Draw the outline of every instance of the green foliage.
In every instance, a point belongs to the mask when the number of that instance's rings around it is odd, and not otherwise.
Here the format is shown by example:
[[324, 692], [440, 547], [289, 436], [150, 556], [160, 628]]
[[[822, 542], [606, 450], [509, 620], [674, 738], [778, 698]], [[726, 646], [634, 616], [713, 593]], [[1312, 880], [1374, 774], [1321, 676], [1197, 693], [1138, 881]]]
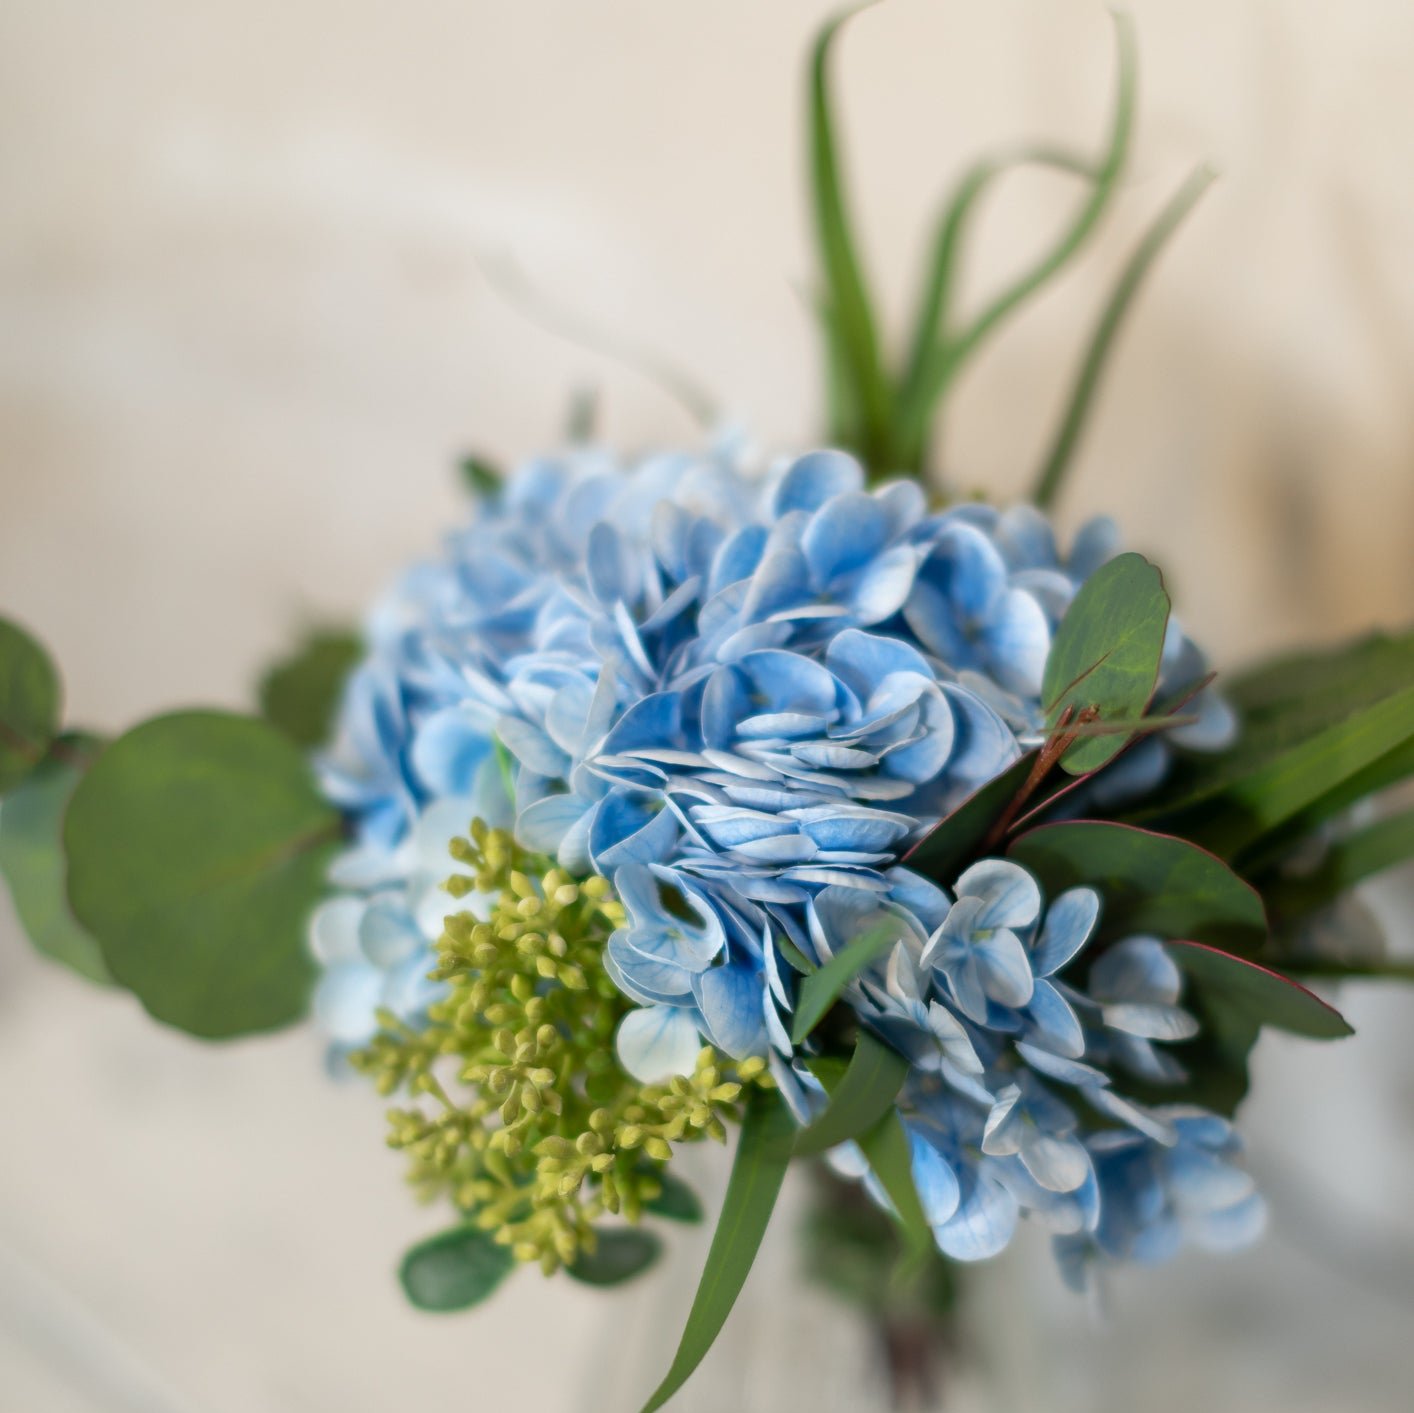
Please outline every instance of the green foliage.
[[227, 713], [193, 711], [156, 718], [125, 734], [104, 751], [75, 789], [64, 824], [69, 898], [77, 919], [99, 943], [107, 969], [158, 1019], [204, 1038], [225, 1037], [270, 1029], [297, 1019], [304, 1009], [314, 970], [304, 947], [307, 918], [322, 892], [326, 868], [341, 831], [337, 814], [321, 799], [299, 749], [263, 721]]
[[1266, 943], [1268, 930], [1261, 896], [1217, 857], [1182, 839], [1111, 822], [1081, 821], [1045, 825], [1016, 837], [1008, 851], [1010, 856], [1033, 873], [1051, 896], [1076, 885], [1089, 885], [1099, 890], [1103, 902], [1099, 932], [1103, 939], [1138, 934], [1202, 941], [1254, 956]]
[[891, 1202], [905, 1251], [904, 1270], [915, 1273], [936, 1250], [930, 1227], [912, 1176], [912, 1154], [909, 1139], [897, 1111], [886, 1114], [873, 1129], [858, 1138], [860, 1148]]
[[823, 1113], [797, 1135], [794, 1148], [798, 1155], [816, 1155], [866, 1134], [882, 1121], [890, 1111], [909, 1071], [908, 1061], [896, 1051], [877, 1040], [868, 1032], [860, 1031], [853, 1054], [838, 1084], [829, 1088], [829, 1101]]
[[688, 1185], [668, 1171], [660, 1170], [657, 1175], [660, 1190], [657, 1196], [647, 1199], [644, 1203], [644, 1211], [665, 1219], [693, 1225], [700, 1224], [704, 1218], [704, 1210], [700, 1198]]
[[351, 631], [326, 629], [311, 633], [298, 651], [275, 665], [264, 676], [259, 687], [259, 701], [262, 715], [302, 748], [311, 749], [324, 744], [329, 738], [344, 682], [365, 651], [360, 636]]
[[[1071, 603], [1053, 641], [1044, 672], [1042, 694], [1050, 730], [1062, 724], [1135, 720], [1145, 714], [1157, 681], [1170, 604], [1157, 569], [1139, 554], [1125, 553], [1109, 561], [1086, 581]], [[1061, 758], [1062, 768], [1072, 775], [1085, 774], [1107, 763], [1125, 745], [1127, 734], [1078, 739]]]
[[462, 1311], [476, 1305], [492, 1293], [515, 1266], [513, 1256], [478, 1227], [463, 1223], [415, 1245], [406, 1253], [399, 1267], [399, 1279], [410, 1304], [424, 1311], [442, 1313]]
[[1162, 248], [1196, 204], [1216, 176], [1210, 169], [1201, 166], [1185, 181], [1160, 214], [1130, 258], [1101, 313], [1086, 350], [1051, 449], [1044, 462], [1032, 498], [1036, 505], [1047, 509], [1055, 499], [1092, 406], [1107, 358], [1120, 326], [1138, 290]]
[[1377, 634], [1332, 651], [1289, 656], [1231, 679], [1227, 690], [1242, 718], [1242, 731], [1234, 746], [1213, 755], [1186, 757], [1163, 785], [1128, 817], [1137, 822], [1155, 821], [1231, 859], [1273, 858], [1272, 840], [1294, 841], [1292, 823], [1311, 825], [1414, 770], [1414, 630], [1394, 635]]
[[705, 1266], [676, 1355], [664, 1379], [641, 1412], [654, 1413], [677, 1392], [705, 1356], [720, 1331], [748, 1275], [770, 1219], [790, 1158], [794, 1122], [780, 1096], [760, 1089], [752, 1095], [746, 1107], [731, 1176]]
[[1354, 1032], [1338, 1011], [1290, 978], [1252, 962], [1199, 943], [1183, 941], [1170, 944], [1173, 956], [1205, 999], [1210, 1015], [1214, 1010], [1233, 1012], [1251, 1026], [1268, 1026], [1316, 1039], [1338, 1039]]
[[493, 498], [500, 493], [503, 483], [503, 473], [491, 460], [476, 455], [466, 455], [459, 461], [459, 470], [466, 490], [475, 498]]
[[18, 917], [35, 949], [93, 981], [104, 983], [111, 981], [96, 941], [79, 926], [71, 911], [66, 892], [66, 864], [61, 841], [62, 815], [88, 761], [101, 745], [95, 737], [65, 735], [56, 742], [49, 756], [0, 803], [0, 869], [9, 885]]
[[851, 423], [857, 418], [855, 431], [858, 447], [870, 467], [881, 472], [893, 469], [890, 443], [893, 396], [882, 361], [872, 303], [856, 251], [839, 164], [829, 74], [831, 47], [842, 25], [865, 5], [838, 14], [822, 28], [811, 54], [809, 101], [810, 168], [816, 236], [824, 277], [823, 323], [826, 331], [829, 364], [850, 391]]
[[799, 1045], [806, 1039], [829, 1010], [843, 990], [861, 970], [890, 947], [897, 938], [897, 929], [885, 924], [871, 929], [855, 938], [833, 957], [805, 977], [800, 986], [792, 1026], [792, 1044]]
[[1022, 756], [1006, 771], [981, 786], [929, 832], [904, 860], [908, 867], [946, 886], [956, 880], [968, 860], [980, 854], [984, 843], [1007, 808], [1024, 788], [1036, 763], [1037, 752], [1031, 751]]
[[593, 1246], [584, 1248], [575, 1260], [566, 1267], [567, 1274], [582, 1283], [598, 1286], [611, 1286], [621, 1284], [643, 1273], [659, 1259], [662, 1249], [661, 1241], [651, 1232], [631, 1227], [597, 1230]]
[[1286, 918], [1300, 918], [1329, 905], [1339, 896], [1366, 878], [1414, 857], [1414, 808], [1379, 820], [1344, 836], [1330, 846], [1320, 864], [1310, 872], [1281, 878], [1268, 885], [1265, 891], [1275, 914]]
[[678, 1143], [726, 1136], [725, 1124], [740, 1111], [744, 1089], [762, 1077], [764, 1061], [734, 1063], [705, 1048], [694, 1076], [646, 1086], [625, 1073], [614, 1058], [614, 1033], [630, 1007], [602, 967], [602, 949], [625, 915], [602, 877], [579, 882], [520, 849], [508, 834], [474, 823], [471, 839], [454, 841], [453, 854], [473, 870], [447, 882], [455, 893], [471, 889], [495, 899], [484, 922], [466, 912], [447, 919], [435, 975], [448, 984], [448, 996], [431, 1008], [428, 1026], [413, 1030], [385, 1014], [383, 1032], [353, 1061], [386, 1095], [401, 1090], [415, 1103], [391, 1111], [389, 1143], [409, 1156], [411, 1181], [425, 1197], [446, 1196], [518, 1261], [537, 1262], [547, 1274], [592, 1254], [601, 1235], [595, 1224], [608, 1212], [635, 1224], [667, 1191], [660, 1175]]
[[0, 617], [0, 795], [11, 790], [42, 762], [59, 729], [61, 696], [60, 680], [51, 658], [35, 639], [14, 623]]

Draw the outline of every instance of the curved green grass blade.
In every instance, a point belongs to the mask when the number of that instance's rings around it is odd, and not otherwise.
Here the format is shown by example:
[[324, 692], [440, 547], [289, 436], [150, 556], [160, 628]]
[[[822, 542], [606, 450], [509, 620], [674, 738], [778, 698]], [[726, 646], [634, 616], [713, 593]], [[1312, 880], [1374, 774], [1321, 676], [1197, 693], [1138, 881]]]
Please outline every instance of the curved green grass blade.
[[818, 1155], [869, 1132], [887, 1115], [910, 1069], [906, 1059], [865, 1031], [861, 1031], [848, 1066], [838, 1084], [832, 1091], [826, 1109], [815, 1121], [799, 1133], [794, 1144], [796, 1154], [802, 1156]]
[[823, 965], [803, 979], [797, 997], [791, 1032], [792, 1044], [799, 1045], [806, 1039], [853, 978], [897, 940], [897, 929], [882, 924], [861, 934]]

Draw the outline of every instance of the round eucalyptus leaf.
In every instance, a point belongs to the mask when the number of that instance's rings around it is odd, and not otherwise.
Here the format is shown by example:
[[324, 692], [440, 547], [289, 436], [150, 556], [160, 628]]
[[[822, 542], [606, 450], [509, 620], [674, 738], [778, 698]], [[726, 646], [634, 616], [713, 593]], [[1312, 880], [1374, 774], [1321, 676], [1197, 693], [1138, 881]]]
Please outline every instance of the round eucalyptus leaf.
[[61, 739], [62, 753], [53, 753], [0, 803], [0, 871], [7, 881], [20, 922], [37, 950], [95, 982], [111, 982], [97, 942], [76, 922], [66, 894], [66, 868], [62, 842], [62, 825], [65, 808], [84, 769], [84, 758], [96, 752], [100, 743], [94, 738], [70, 736]]
[[306, 1007], [314, 967], [305, 947], [306, 923], [324, 888], [326, 867], [340, 834], [339, 816], [320, 798], [302, 753], [275, 728], [257, 719], [215, 711], [191, 711], [159, 717], [138, 726], [105, 749], [76, 789], [65, 820], [69, 899], [79, 921], [97, 940], [113, 979], [132, 990], [154, 1017], [201, 1037], [218, 1038], [275, 1028], [298, 1018]]
[[649, 1213], [666, 1219], [689, 1224], [700, 1224], [704, 1218], [704, 1209], [700, 1198], [687, 1184], [666, 1171], [658, 1174], [663, 1187], [658, 1196], [646, 1202], [643, 1207]]
[[356, 633], [339, 630], [321, 630], [311, 634], [297, 652], [271, 667], [260, 682], [259, 695], [262, 714], [301, 747], [312, 748], [323, 744], [329, 737], [345, 681], [365, 651], [361, 637]]
[[58, 674], [48, 654], [29, 634], [10, 621], [0, 617], [0, 795], [8, 792], [40, 764], [57, 732], [60, 712], [61, 692]]
[[509, 1248], [495, 1243], [490, 1234], [471, 1225], [462, 1225], [434, 1236], [412, 1247], [405, 1255], [399, 1269], [399, 1278], [409, 1302], [418, 1309], [434, 1312], [452, 1312], [470, 1308], [489, 1296], [516, 1264]]
[[617, 1285], [633, 1278], [649, 1268], [661, 1255], [661, 1241], [651, 1233], [637, 1228], [627, 1227], [604, 1229], [597, 1232], [597, 1242], [594, 1252], [584, 1252], [566, 1268], [568, 1275], [583, 1283], [600, 1286]]

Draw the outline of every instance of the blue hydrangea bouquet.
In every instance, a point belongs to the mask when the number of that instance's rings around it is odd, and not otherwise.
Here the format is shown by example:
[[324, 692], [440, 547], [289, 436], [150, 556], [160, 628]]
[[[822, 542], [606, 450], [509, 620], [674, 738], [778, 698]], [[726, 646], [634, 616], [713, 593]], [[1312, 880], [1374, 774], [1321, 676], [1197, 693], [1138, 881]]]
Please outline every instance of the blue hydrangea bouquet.
[[[448, 1209], [446, 1228], [405, 1255], [400, 1274], [410, 1300], [432, 1311], [472, 1307], [519, 1265], [611, 1285], [651, 1265], [667, 1223], [720, 1215], [679, 1350], [644, 1412], [667, 1403], [706, 1353], [744, 1283], [790, 1163], [824, 1160], [811, 1264], [827, 1278], [846, 1261], [867, 1304], [945, 1303], [959, 1265], [999, 1254], [1024, 1219], [1049, 1230], [1065, 1281], [1084, 1288], [1114, 1262], [1158, 1263], [1186, 1243], [1221, 1252], [1252, 1242], [1265, 1220], [1232, 1123], [1262, 1027], [1336, 1040], [1350, 1028], [1303, 979], [1410, 975], [1407, 965], [1340, 945], [1337, 908], [1353, 883], [1414, 853], [1414, 818], [1379, 799], [1414, 771], [1414, 632], [1274, 661], [1218, 682], [1173, 612], [1160, 572], [1098, 517], [1063, 547], [1048, 520], [1123, 315], [1154, 257], [1209, 181], [1202, 168], [1179, 189], [1133, 254], [1093, 330], [1031, 501], [1004, 508], [931, 490], [924, 474], [938, 412], [968, 357], [1085, 245], [1123, 174], [1134, 114], [1134, 42], [1122, 16], [1114, 120], [1098, 159], [1040, 147], [978, 162], [945, 206], [907, 359], [886, 360], [851, 232], [828, 99], [833, 22], [817, 40], [809, 72], [811, 156], [830, 423], [825, 448], [777, 458], [723, 432], [700, 448], [625, 459], [583, 440], [501, 476], [471, 461], [469, 520], [380, 600], [361, 635], [323, 633], [264, 680], [259, 716], [193, 710], [149, 720], [111, 742], [61, 727], [55, 667], [30, 635], [0, 622], [0, 861], [34, 945], [96, 981], [130, 989], [156, 1019], [207, 1039], [267, 1031], [313, 1011], [334, 1065], [396, 1098], [388, 1133], [418, 1191]], [[1074, 219], [1037, 263], [965, 321], [953, 290], [970, 221], [991, 184], [1022, 163], [1061, 167], [1082, 189]], [[673, 1170], [680, 1146], [738, 1132], [726, 1194], [705, 1203]]]

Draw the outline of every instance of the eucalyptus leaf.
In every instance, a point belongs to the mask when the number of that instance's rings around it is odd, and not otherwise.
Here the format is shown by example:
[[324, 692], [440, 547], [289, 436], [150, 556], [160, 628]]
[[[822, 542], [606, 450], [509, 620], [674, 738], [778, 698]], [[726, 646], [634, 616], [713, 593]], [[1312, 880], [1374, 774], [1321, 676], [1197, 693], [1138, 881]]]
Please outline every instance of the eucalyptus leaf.
[[1249, 1024], [1264, 1025], [1312, 1038], [1335, 1039], [1353, 1035], [1353, 1030], [1336, 1009], [1287, 976], [1202, 943], [1181, 940], [1169, 944], [1171, 955], [1214, 1009], [1239, 1016]]
[[1167, 938], [1195, 939], [1254, 955], [1267, 941], [1268, 927], [1261, 896], [1217, 857], [1186, 840], [1108, 821], [1077, 821], [1043, 825], [1016, 837], [1007, 854], [1035, 875], [1050, 896], [1080, 884], [1097, 889], [1103, 901], [1098, 936], [1108, 938], [1147, 933]]
[[661, 1171], [658, 1175], [662, 1188], [658, 1196], [645, 1202], [644, 1210], [656, 1216], [686, 1224], [700, 1224], [704, 1218], [704, 1211], [700, 1198], [688, 1185], [667, 1171]]
[[322, 630], [311, 633], [298, 651], [269, 670], [260, 683], [259, 697], [262, 714], [298, 745], [308, 749], [322, 745], [329, 739], [344, 684], [365, 650], [359, 634], [343, 630]]
[[314, 968], [304, 945], [308, 917], [323, 891], [326, 868], [340, 835], [340, 818], [319, 796], [302, 753], [275, 728], [259, 720], [213, 710], [166, 715], [139, 725], [105, 749], [76, 788], [65, 822], [69, 899], [79, 922], [97, 939], [112, 977], [133, 991], [154, 1017], [196, 1035], [214, 1038], [270, 1029], [297, 1019], [305, 1008]]
[[61, 687], [56, 669], [48, 653], [31, 635], [10, 620], [0, 618], [0, 795], [9, 791], [41, 763], [60, 727]]
[[[1044, 671], [1042, 693], [1049, 727], [1054, 730], [1068, 708], [1077, 721], [1085, 711], [1095, 710], [1099, 721], [1134, 719], [1146, 712], [1157, 682], [1170, 606], [1159, 571], [1139, 554], [1125, 553], [1107, 562], [1082, 585], [1069, 607], [1054, 638]], [[1125, 747], [1126, 735], [1078, 739], [1061, 758], [1062, 769], [1077, 776], [1099, 768]]]
[[791, 1032], [792, 1044], [800, 1045], [829, 1010], [843, 990], [857, 974], [890, 947], [897, 938], [897, 929], [886, 925], [870, 929], [854, 939], [825, 963], [802, 979], [797, 997]]
[[466, 455], [460, 461], [459, 470], [466, 489], [476, 498], [493, 498], [498, 495], [504, 483], [503, 474], [495, 464], [488, 459], [477, 455]]
[[423, 1311], [442, 1313], [461, 1311], [480, 1303], [495, 1290], [516, 1264], [509, 1248], [495, 1243], [490, 1234], [470, 1224], [463, 1224], [418, 1243], [406, 1253], [399, 1267], [399, 1280], [410, 1304]]
[[909, 1072], [908, 1060], [865, 1031], [860, 1031], [853, 1054], [843, 1076], [830, 1093], [826, 1110], [798, 1134], [795, 1144], [796, 1155], [817, 1155], [846, 1142], [857, 1139], [875, 1127], [889, 1112]]
[[79, 736], [62, 737], [48, 758], [0, 802], [0, 871], [8, 883], [19, 919], [35, 949], [97, 983], [111, 982], [97, 942], [75, 921], [66, 894], [66, 865], [61, 836], [64, 811], [90, 756], [100, 748], [96, 738]]
[[794, 1120], [778, 1094], [757, 1089], [747, 1102], [730, 1180], [699, 1286], [677, 1351], [666, 1377], [645, 1405], [641, 1413], [655, 1413], [681, 1388], [714, 1343], [749, 1273], [770, 1218], [790, 1160]]
[[631, 1227], [600, 1229], [596, 1234], [595, 1249], [591, 1252], [582, 1252], [566, 1269], [568, 1275], [585, 1284], [600, 1286], [614, 1286], [625, 1282], [644, 1272], [658, 1260], [662, 1251], [661, 1241], [650, 1232]]
[[981, 845], [1026, 784], [1036, 763], [1036, 752], [1032, 751], [1019, 758], [1012, 766], [977, 789], [936, 826], [909, 852], [904, 861], [910, 869], [946, 886], [955, 881], [967, 861], [977, 853]]

